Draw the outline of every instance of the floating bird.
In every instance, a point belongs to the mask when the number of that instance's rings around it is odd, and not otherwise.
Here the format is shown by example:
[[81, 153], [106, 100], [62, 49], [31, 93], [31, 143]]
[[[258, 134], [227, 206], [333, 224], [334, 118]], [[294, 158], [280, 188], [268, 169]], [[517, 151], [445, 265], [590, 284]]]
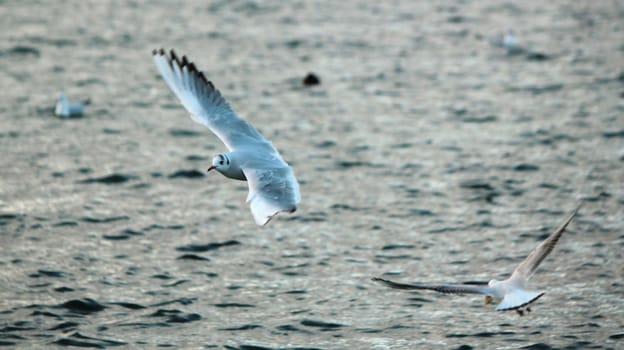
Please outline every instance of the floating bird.
[[494, 46], [502, 47], [507, 49], [510, 50], [515, 48], [517, 43], [516, 37], [513, 30], [509, 29], [504, 35], [491, 37], [489, 38], [489, 42]]
[[60, 92], [58, 95], [57, 101], [55, 109], [55, 115], [63, 118], [67, 118], [81, 116], [85, 110], [86, 106], [90, 104], [90, 99], [80, 102], [70, 102], [69, 100], [63, 92]]
[[299, 185], [291, 167], [285, 162], [270, 141], [266, 140], [253, 126], [236, 114], [212, 83], [184, 55], [180, 60], [172, 49], [168, 56], [164, 50], [153, 50], [154, 62], [164, 80], [189, 113], [194, 121], [206, 126], [219, 137], [229, 150], [214, 157], [207, 171], [216, 170], [228, 178], [247, 181], [249, 189], [247, 200], [256, 223], [261, 226], [266, 224], [279, 212], [295, 212], [300, 201]]
[[494, 279], [489, 282], [487, 287], [483, 286], [465, 284], [453, 285], [405, 284], [394, 282], [379, 278], [373, 278], [372, 280], [383, 284], [391, 288], [412, 290], [417, 289], [425, 289], [447, 294], [462, 294], [466, 293], [477, 294], [485, 294], [484, 304], [488, 304], [495, 299], [502, 299], [501, 303], [496, 307], [496, 311], [503, 311], [516, 310], [518, 314], [523, 315], [525, 310], [531, 312], [529, 305], [545, 294], [543, 291], [530, 291], [526, 289], [529, 279], [535, 272], [540, 264], [548, 255], [553, 249], [568, 225], [575, 216], [580, 208], [580, 204], [575, 210], [558, 229], [542, 242], [530, 253], [525, 260], [518, 265], [509, 278], [503, 281], [498, 281]]

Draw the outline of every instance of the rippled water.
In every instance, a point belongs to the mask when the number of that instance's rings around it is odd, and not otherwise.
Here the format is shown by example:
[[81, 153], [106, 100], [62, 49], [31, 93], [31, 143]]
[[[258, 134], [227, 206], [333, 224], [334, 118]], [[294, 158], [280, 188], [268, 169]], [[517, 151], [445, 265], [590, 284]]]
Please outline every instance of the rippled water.
[[[209, 3], [134, 2], [130, 3], [19, 1], [0, 4], [0, 72], [3, 88], [0, 101], [0, 346], [27, 349], [64, 347], [278, 349], [472, 349], [495, 348], [559, 349], [622, 348], [624, 314], [622, 272], [624, 237], [624, 84], [621, 3], [560, 1], [520, 4], [494, 2], [288, 2], [220, 1]], [[209, 131], [193, 123], [159, 77], [151, 61], [152, 48], [173, 48], [186, 55], [218, 86], [238, 113], [254, 123], [280, 150], [300, 178], [303, 201], [295, 215], [280, 215], [264, 228], [256, 227], [245, 202], [246, 184], [203, 172], [213, 155], [225, 149]], [[586, 204], [530, 284], [547, 292], [526, 316], [496, 312], [477, 296], [452, 296], [391, 290], [370, 281], [376, 275], [407, 282], [480, 282], [505, 277], [528, 252], [564, 219], [580, 199]], [[52, 116], [55, 94], [62, 89], [73, 99], [91, 98], [92, 102], [83, 118], [64, 120]], [[514, 28], [522, 49], [509, 51], [487, 44], [488, 36]], [[310, 71], [320, 78], [319, 86], [303, 87], [301, 81]]]

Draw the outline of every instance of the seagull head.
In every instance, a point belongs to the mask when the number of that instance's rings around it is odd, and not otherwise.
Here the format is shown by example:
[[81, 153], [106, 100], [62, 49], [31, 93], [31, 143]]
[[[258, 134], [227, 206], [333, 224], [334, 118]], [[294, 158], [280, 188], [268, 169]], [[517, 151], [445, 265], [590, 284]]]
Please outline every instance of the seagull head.
[[208, 172], [212, 170], [216, 170], [222, 173], [226, 171], [230, 166], [231, 162], [229, 158], [226, 154], [222, 153], [213, 158], [212, 163], [212, 164], [207, 170]]
[[67, 102], [67, 98], [63, 92], [59, 92], [57, 96], [57, 101], [59, 101], [63, 103], [66, 103]]

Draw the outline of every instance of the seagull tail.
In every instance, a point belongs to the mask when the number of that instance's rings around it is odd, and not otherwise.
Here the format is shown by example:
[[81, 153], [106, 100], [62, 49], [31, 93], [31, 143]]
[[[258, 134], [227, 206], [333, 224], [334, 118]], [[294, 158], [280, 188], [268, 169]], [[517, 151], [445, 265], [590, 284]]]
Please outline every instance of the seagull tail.
[[519, 290], [515, 290], [511, 292], [506, 294], [500, 304], [496, 307], [496, 311], [504, 311], [515, 310], [526, 306], [535, 301], [546, 293], [541, 291], [539, 292]]
[[275, 216], [279, 213], [282, 212], [294, 213], [297, 208], [294, 204], [285, 206], [279, 203], [275, 203], [257, 194], [256, 194], [247, 199], [249, 204], [250, 204], [250, 208], [255, 221], [258, 226], [264, 226]]

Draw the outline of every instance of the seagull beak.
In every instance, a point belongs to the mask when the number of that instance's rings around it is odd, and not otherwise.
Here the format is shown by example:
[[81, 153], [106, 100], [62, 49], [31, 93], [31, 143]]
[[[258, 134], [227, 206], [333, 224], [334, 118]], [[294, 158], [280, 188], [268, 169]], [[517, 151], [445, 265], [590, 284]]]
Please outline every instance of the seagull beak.
[[213, 165], [211, 165], [207, 170], [207, 172], [211, 172], [209, 171], [213, 170], [217, 168]]

